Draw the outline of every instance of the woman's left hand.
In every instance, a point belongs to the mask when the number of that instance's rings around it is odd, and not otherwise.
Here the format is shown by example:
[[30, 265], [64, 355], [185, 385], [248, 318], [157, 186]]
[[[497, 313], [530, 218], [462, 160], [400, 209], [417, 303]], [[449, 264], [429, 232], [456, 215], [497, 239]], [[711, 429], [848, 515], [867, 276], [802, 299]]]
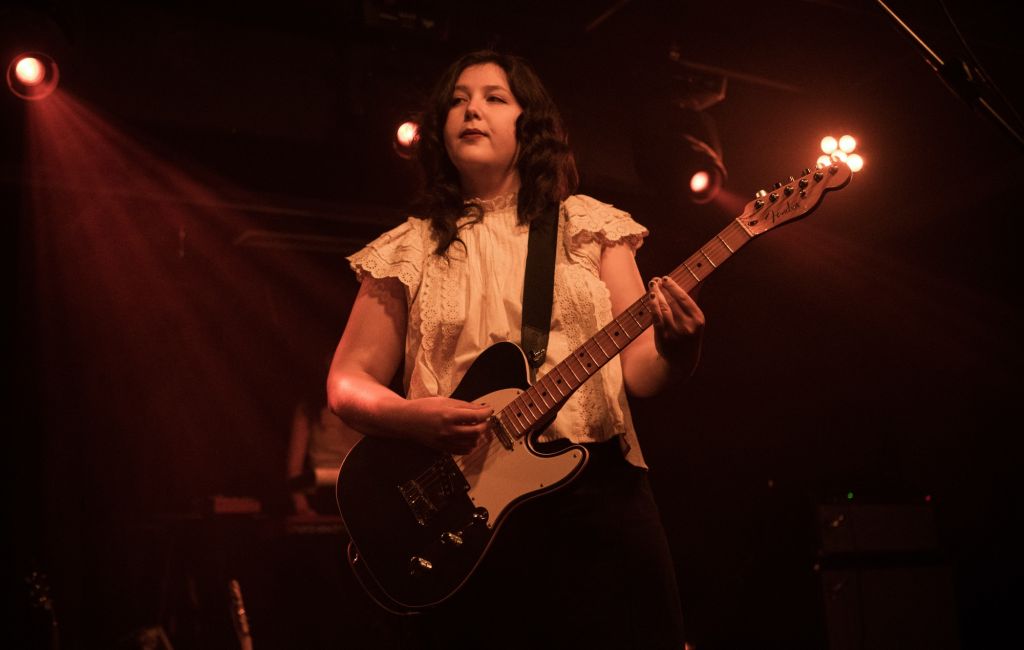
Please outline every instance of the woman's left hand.
[[670, 277], [666, 276], [652, 279], [648, 285], [653, 320], [655, 345], [659, 355], [674, 365], [693, 366], [699, 353], [705, 321], [704, 313], [688, 294]]

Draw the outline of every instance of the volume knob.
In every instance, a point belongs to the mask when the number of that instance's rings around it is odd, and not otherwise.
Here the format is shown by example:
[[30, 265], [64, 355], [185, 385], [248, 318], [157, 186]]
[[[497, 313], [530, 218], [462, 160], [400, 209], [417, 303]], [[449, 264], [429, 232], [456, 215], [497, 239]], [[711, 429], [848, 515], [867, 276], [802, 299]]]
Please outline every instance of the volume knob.
[[433, 568], [432, 563], [428, 560], [419, 556], [411, 556], [409, 563], [410, 574], [414, 576], [424, 575], [430, 572]]
[[458, 533], [449, 531], [442, 534], [441, 541], [444, 544], [456, 547], [461, 546], [464, 542], [462, 535]]

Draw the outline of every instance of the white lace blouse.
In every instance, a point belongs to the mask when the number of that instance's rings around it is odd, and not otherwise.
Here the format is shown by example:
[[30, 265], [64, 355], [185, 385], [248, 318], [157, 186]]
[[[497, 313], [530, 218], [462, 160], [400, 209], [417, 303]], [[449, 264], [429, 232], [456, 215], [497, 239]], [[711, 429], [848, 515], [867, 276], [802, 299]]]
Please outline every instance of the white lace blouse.
[[[515, 194], [480, 203], [486, 213], [481, 221], [458, 231], [465, 248], [455, 242], [449, 249], [447, 259], [434, 254], [436, 243], [427, 220], [410, 217], [407, 221], [384, 234], [347, 259], [361, 280], [368, 274], [375, 278], [395, 277], [405, 285], [408, 305], [404, 384], [408, 398], [450, 394], [479, 353], [494, 342], [509, 341], [520, 344], [522, 303], [529, 225], [518, 225]], [[575, 194], [562, 202], [555, 269], [554, 300], [546, 360], [537, 375], [542, 376], [612, 319], [609, 291], [599, 276], [602, 248], [625, 244], [635, 251], [649, 232], [624, 212], [587, 196]], [[579, 388], [563, 407], [542, 440], [566, 438], [575, 442], [601, 442], [621, 433], [624, 453], [630, 463], [646, 468], [634, 430], [624, 388], [620, 358], [616, 357]]]

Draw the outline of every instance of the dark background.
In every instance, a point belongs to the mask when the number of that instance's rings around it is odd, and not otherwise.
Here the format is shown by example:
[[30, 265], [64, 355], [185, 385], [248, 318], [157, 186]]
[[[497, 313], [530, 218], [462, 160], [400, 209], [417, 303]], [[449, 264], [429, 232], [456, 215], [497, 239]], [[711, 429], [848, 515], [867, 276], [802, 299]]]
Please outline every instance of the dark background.
[[[407, 628], [369, 606], [342, 566], [340, 538], [287, 534], [284, 456], [293, 408], [303, 396], [321, 391], [325, 357], [340, 334], [356, 285], [343, 257], [401, 219], [415, 179], [389, 143], [395, 125], [415, 110], [429, 83], [458, 53], [490, 45], [531, 59], [564, 112], [586, 193], [628, 210], [653, 233], [637, 259], [644, 277], [667, 272], [727, 224], [757, 190], [813, 164], [822, 135], [855, 134], [867, 164], [848, 187], [829, 196], [813, 217], [754, 242], [703, 285], [699, 298], [708, 322], [702, 365], [686, 388], [633, 406], [676, 560], [690, 637], [700, 648], [891, 647], [909, 647], [937, 631], [965, 648], [986, 648], [1013, 634], [1020, 581], [1019, 433], [1021, 289], [1016, 264], [1024, 158], [1008, 134], [951, 93], [896, 22], [874, 2], [506, 2], [295, 2], [257, 7], [219, 3], [18, 3], [0, 10], [3, 61], [26, 49], [53, 51], [61, 68], [61, 89], [47, 100], [29, 103], [3, 93], [1, 191], [11, 297], [8, 428], [9, 527], [14, 545], [11, 599], [28, 648], [45, 643], [46, 609], [32, 608], [22, 579], [34, 570], [47, 576], [64, 647], [141, 647], [138, 631], [162, 629], [176, 648], [230, 646], [233, 641], [222, 585], [226, 575], [238, 576], [247, 590], [256, 647], [403, 647]], [[639, 176], [636, 155], [665, 165], [679, 150], [670, 128], [671, 101], [692, 87], [671, 53], [726, 76], [726, 97], [704, 111], [715, 121], [728, 175], [720, 202], [683, 205]], [[950, 61], [973, 53], [1013, 104], [1021, 107], [1021, 46], [1012, 40], [1009, 4], [891, 2], [890, 7], [940, 55]], [[878, 549], [902, 552], [832, 554], [821, 506], [880, 514]], [[857, 618], [846, 628], [837, 616], [835, 576], [860, 576]], [[260, 516], [210, 516], [213, 494], [259, 499]], [[662, 135], [661, 145], [636, 152], [630, 138], [638, 129]], [[1001, 98], [989, 94], [1000, 113], [1014, 119]], [[866, 577], [883, 575], [873, 592]]]

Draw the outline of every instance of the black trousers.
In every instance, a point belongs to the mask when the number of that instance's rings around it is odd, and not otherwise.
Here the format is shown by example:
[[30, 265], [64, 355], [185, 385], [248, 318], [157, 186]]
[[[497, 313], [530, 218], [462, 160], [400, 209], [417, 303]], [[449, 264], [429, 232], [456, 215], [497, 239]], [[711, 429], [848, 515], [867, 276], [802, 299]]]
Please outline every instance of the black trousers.
[[606, 443], [588, 444], [590, 460], [580, 477], [562, 490], [519, 506], [508, 519], [476, 573], [454, 597], [411, 622], [426, 649], [576, 648], [659, 649], [681, 650], [684, 646], [680, 603], [670, 551], [645, 471], [628, 464], [622, 457], [617, 439]]

